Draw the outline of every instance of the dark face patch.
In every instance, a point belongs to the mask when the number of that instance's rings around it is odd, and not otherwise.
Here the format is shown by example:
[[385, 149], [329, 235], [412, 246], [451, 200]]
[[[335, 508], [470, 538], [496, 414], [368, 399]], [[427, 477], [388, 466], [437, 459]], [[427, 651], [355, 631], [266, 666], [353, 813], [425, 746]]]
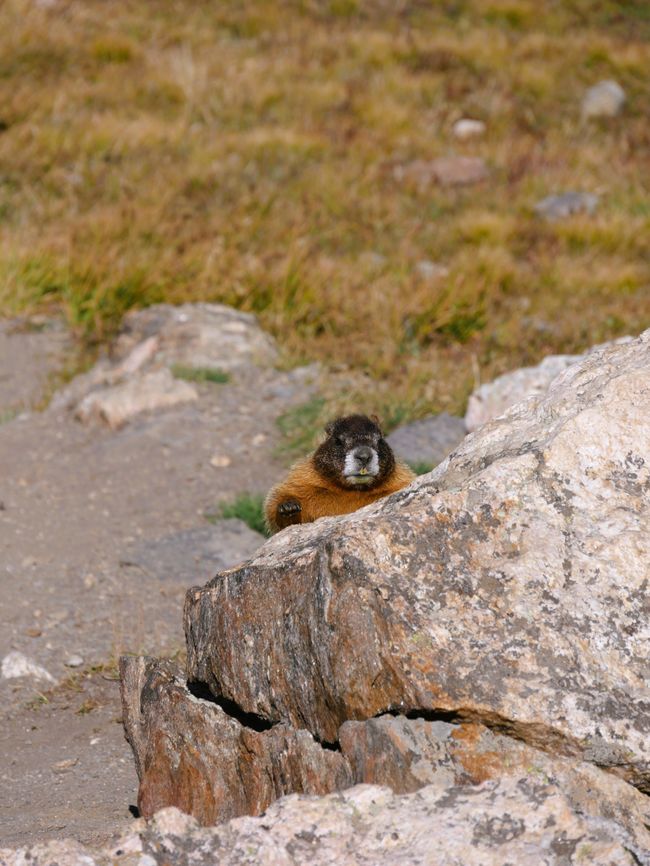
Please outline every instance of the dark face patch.
[[394, 456], [377, 423], [365, 415], [352, 415], [339, 418], [326, 426], [327, 439], [319, 446], [314, 455], [314, 466], [321, 475], [344, 489], [349, 489], [355, 485], [344, 475], [346, 456], [355, 449], [365, 446], [376, 451], [379, 463], [379, 472], [363, 485], [363, 489], [372, 489], [378, 486], [390, 476], [395, 466]]

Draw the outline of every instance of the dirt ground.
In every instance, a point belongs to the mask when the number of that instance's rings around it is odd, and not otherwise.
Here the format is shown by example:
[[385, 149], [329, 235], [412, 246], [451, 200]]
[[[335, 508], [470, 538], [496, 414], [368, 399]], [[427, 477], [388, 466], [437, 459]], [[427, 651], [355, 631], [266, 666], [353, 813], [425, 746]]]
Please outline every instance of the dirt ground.
[[84, 426], [66, 410], [31, 411], [49, 385], [49, 375], [63, 364], [69, 339], [61, 325], [29, 330], [5, 321], [0, 328], [0, 658], [16, 650], [44, 668], [56, 682], [31, 677], [1, 678], [2, 722], [0, 729], [0, 845], [13, 847], [42, 838], [73, 837], [87, 843], [100, 843], [132, 819], [138, 784], [131, 754], [123, 735], [115, 663], [121, 653], [175, 654], [184, 648], [181, 617], [185, 588], [205, 582], [218, 570], [241, 561], [256, 549], [263, 538], [235, 519], [209, 524], [204, 516], [218, 503], [244, 491], [264, 492], [283, 470], [273, 453], [279, 439], [275, 419], [291, 405], [306, 400], [308, 387], [291, 374], [251, 367], [238, 372], [227, 385], [199, 384], [199, 401], [163, 412], [143, 414], [116, 432], [98, 424]]

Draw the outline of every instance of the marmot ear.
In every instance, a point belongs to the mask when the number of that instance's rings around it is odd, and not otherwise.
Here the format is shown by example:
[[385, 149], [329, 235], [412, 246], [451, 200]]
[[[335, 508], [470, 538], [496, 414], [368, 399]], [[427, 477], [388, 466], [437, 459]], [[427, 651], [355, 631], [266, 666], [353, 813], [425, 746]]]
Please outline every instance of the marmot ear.
[[335, 421], [329, 421], [325, 426], [325, 432], [327, 436], [331, 436], [333, 432], [335, 423]]
[[383, 432], [381, 423], [379, 417], [375, 414], [373, 414], [369, 416], [371, 421], [379, 428], [380, 432], [383, 437]]

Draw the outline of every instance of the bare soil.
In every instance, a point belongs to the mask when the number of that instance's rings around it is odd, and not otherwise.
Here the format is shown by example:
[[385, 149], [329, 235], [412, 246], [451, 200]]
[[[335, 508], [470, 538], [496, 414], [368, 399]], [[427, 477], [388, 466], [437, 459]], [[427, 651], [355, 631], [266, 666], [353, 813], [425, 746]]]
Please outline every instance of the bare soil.
[[[184, 591], [252, 554], [263, 538], [236, 519], [209, 524], [204, 514], [244, 491], [265, 492], [283, 470], [274, 454], [279, 434], [274, 420], [292, 404], [305, 401], [309, 390], [296, 375], [248, 367], [223, 385], [199, 384], [200, 400], [188, 406], [142, 416], [116, 432], [101, 426], [83, 426], [67, 411], [14, 411], [40, 399], [51, 372], [64, 362], [68, 336], [60, 330], [18, 330], [5, 324], [0, 330], [0, 417], [7, 419], [0, 426], [0, 658], [15, 649], [45, 668], [57, 681], [56, 686], [33, 678], [1, 679], [2, 721], [0, 728], [0, 844], [13, 847], [44, 838], [73, 837], [87, 843], [100, 843], [131, 820], [138, 784], [130, 751], [124, 739], [115, 664], [120, 653], [176, 654], [184, 647], [181, 619]], [[78, 667], [65, 666], [76, 654], [84, 660]]]

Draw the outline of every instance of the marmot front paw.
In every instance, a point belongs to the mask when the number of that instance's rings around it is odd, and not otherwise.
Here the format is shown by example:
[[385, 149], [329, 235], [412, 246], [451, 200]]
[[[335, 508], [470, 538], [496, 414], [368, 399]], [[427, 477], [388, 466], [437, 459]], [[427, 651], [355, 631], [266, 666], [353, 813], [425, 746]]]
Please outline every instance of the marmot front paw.
[[283, 526], [300, 523], [301, 519], [301, 513], [302, 509], [299, 501], [295, 499], [289, 499], [281, 502], [277, 508], [277, 515], [278, 523], [281, 523]]

